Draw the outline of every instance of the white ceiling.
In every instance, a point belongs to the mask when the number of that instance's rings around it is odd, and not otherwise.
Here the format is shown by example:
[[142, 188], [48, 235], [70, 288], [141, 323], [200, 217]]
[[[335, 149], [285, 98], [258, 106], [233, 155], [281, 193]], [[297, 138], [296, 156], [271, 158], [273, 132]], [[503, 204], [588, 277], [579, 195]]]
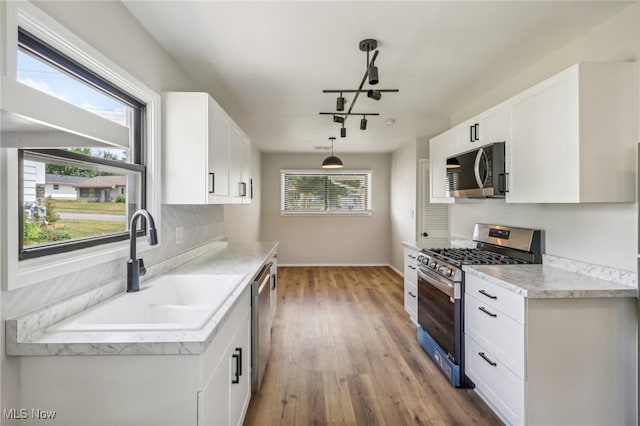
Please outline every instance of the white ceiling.
[[[245, 131], [261, 151], [310, 152], [318, 145], [328, 145], [328, 136], [337, 136], [336, 152], [389, 152], [420, 136], [442, 131], [448, 126], [450, 114], [463, 107], [468, 100], [465, 94], [477, 78], [491, 75], [498, 81], [544, 56], [633, 3], [608, 1], [458, 2], [352, 1], [246, 2], [124, 1], [126, 7], [203, 89], [211, 93]], [[379, 112], [381, 117], [369, 117], [368, 130], [359, 131], [359, 117], [351, 117], [347, 123], [347, 138], [339, 138], [339, 125], [332, 122], [330, 116], [319, 116], [318, 111], [335, 111], [336, 95], [322, 93], [322, 89], [356, 89], [365, 71], [366, 55], [358, 49], [359, 40], [377, 38], [380, 52], [376, 64], [379, 68], [380, 84], [375, 88], [399, 88], [400, 94], [385, 94], [379, 103], [361, 95], [354, 109], [360, 112]], [[386, 118], [395, 118], [396, 125], [384, 126]]]

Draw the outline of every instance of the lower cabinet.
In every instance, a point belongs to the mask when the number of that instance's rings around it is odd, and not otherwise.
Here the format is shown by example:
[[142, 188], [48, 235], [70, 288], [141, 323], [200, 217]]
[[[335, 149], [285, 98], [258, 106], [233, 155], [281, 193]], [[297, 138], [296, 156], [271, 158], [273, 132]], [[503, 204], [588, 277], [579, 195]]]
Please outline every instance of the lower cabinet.
[[404, 306], [412, 321], [417, 324], [417, 258], [419, 251], [416, 249], [405, 247], [404, 250]]
[[[251, 395], [251, 348], [250, 329], [251, 307], [251, 287], [247, 286], [221, 324], [204, 353], [190, 354], [190, 342], [181, 343], [184, 354], [164, 355], [161, 348], [154, 349], [154, 343], [149, 344], [149, 354], [126, 354], [127, 350], [118, 348], [113, 355], [43, 356], [25, 356], [20, 358], [20, 406], [55, 412], [55, 417], [46, 421], [48, 425], [110, 426], [114, 425], [165, 426], [186, 425], [201, 426], [235, 426], [243, 423]], [[42, 425], [42, 419], [31, 416], [20, 421], [22, 425]]]
[[[242, 424], [251, 395], [251, 381], [250, 362], [251, 358], [250, 343], [250, 310], [245, 313], [228, 346], [219, 357], [218, 364], [206, 382], [203, 391], [198, 393], [198, 425], [207, 425], [234, 426]], [[229, 324], [230, 327], [238, 324]]]
[[635, 356], [637, 340], [635, 298], [599, 298], [529, 299], [467, 273], [465, 281], [465, 374], [474, 382], [476, 391], [505, 423], [517, 425], [616, 425], [637, 424], [637, 369]]

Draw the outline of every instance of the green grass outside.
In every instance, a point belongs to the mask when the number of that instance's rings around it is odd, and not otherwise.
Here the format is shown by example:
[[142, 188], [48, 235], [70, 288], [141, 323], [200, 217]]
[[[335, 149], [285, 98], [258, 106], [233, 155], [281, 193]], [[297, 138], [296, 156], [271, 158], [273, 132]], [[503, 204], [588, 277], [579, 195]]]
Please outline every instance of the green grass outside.
[[[55, 230], [68, 234], [68, 239], [75, 239], [87, 237], [96, 236], [125, 231], [126, 229], [126, 222], [110, 221], [81, 220], [69, 219], [60, 219], [55, 224]], [[45, 244], [53, 241], [52, 239], [48, 241], [36, 240], [30, 240], [26, 239], [23, 243], [25, 247]]]
[[107, 202], [99, 203], [92, 203], [73, 200], [60, 200], [52, 199], [51, 201], [56, 213], [64, 212], [73, 213], [104, 214], [121, 215], [125, 215], [126, 204], [124, 203]]

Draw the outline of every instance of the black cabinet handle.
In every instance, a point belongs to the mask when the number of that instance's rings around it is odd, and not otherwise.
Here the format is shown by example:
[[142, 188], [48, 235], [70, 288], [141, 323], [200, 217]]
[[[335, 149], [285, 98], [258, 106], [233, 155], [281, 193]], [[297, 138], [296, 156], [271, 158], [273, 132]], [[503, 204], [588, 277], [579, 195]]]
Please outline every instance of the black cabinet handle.
[[473, 126], [474, 128], [474, 141], [479, 141], [479, 136], [478, 138], [479, 130], [479, 123], [477, 123]]
[[491, 299], [496, 300], [497, 298], [497, 296], [492, 295], [488, 293], [484, 290], [479, 290], [479, 293]]
[[412, 292], [408, 292], [408, 293], [411, 297], [416, 298], [416, 295]]
[[482, 358], [489, 364], [494, 367], [498, 366], [497, 365], [497, 363], [491, 360], [486, 356], [484, 352], [479, 352], [478, 355]]
[[505, 173], [499, 173], [498, 176], [498, 192], [503, 194], [507, 192], [506, 189], [506, 178]]
[[468, 141], [473, 142], [474, 142], [474, 132], [475, 126], [470, 126], [470, 140]]
[[215, 173], [211, 172], [209, 174], [211, 178], [211, 188], [209, 191], [210, 194], [213, 194], [215, 191]]
[[409, 254], [408, 257], [415, 260], [417, 257], [413, 255]]
[[242, 368], [242, 347], [234, 349], [238, 352], [238, 375], [241, 376], [243, 375]]
[[485, 308], [483, 307], [479, 307], [478, 309], [489, 316], [494, 318], [498, 315], [489, 311]]
[[504, 191], [505, 193], [509, 193], [510, 191], [509, 192], [508, 180], [509, 174], [507, 171], [505, 174], [504, 172], [505, 180], [505, 186]]
[[275, 290], [277, 286], [277, 276], [276, 274], [272, 274], [272, 285], [271, 290]]
[[235, 353], [232, 356], [232, 357], [235, 361], [236, 366], [235, 370], [234, 377], [232, 380], [232, 384], [238, 384], [239, 382], [239, 375], [240, 377], [239, 370], [239, 355]]
[[408, 265], [408, 267], [414, 270], [417, 268], [411, 265]]

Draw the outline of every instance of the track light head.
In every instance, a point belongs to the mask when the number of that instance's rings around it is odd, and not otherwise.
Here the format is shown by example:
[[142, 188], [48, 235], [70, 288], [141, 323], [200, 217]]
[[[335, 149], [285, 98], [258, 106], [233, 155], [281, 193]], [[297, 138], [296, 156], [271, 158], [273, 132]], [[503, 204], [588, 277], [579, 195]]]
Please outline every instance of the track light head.
[[337, 99], [336, 106], [336, 110], [339, 111], [344, 111], [345, 105], [345, 98], [344, 98], [341, 93], [340, 95]]
[[343, 124], [343, 126], [340, 131], [340, 135], [342, 138], [346, 137], [346, 129]]
[[368, 68], [368, 74], [369, 84], [372, 85], [377, 85], [379, 81], [378, 74], [378, 67], [372, 64]]
[[368, 97], [377, 101], [381, 99], [382, 96], [380, 91], [374, 90], [368, 90], [367, 95]]
[[363, 116], [363, 117], [360, 122], [360, 129], [362, 130], [366, 130], [367, 126], [367, 121], [366, 116]]
[[340, 123], [344, 123], [344, 117], [339, 116], [335, 115], [333, 117], [333, 122]]

